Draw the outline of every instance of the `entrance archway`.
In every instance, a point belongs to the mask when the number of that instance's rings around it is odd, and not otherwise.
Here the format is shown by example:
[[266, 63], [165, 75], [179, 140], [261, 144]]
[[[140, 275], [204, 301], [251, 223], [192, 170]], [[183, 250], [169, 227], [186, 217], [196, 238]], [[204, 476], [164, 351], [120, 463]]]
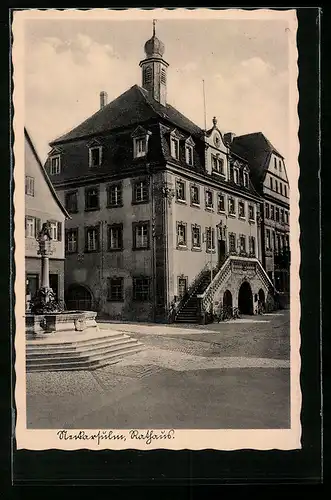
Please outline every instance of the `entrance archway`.
[[253, 315], [253, 296], [250, 284], [246, 281], [241, 284], [239, 291], [238, 302], [238, 307], [241, 314]]
[[86, 287], [82, 285], [74, 284], [69, 287], [65, 295], [65, 301], [67, 310], [91, 310], [92, 306], [92, 295], [90, 291]]
[[223, 296], [223, 306], [224, 308], [231, 307], [232, 309], [232, 295], [230, 291], [228, 290], [226, 290]]

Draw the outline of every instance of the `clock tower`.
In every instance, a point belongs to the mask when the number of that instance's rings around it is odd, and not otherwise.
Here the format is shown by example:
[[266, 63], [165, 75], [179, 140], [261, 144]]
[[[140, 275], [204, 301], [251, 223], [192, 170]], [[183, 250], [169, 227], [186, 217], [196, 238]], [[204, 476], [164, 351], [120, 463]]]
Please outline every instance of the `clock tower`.
[[142, 87], [149, 92], [150, 96], [164, 106], [166, 105], [167, 93], [167, 69], [169, 65], [163, 58], [163, 56], [165, 49], [164, 44], [155, 36], [155, 19], [153, 22], [153, 37], [147, 41], [144, 48], [146, 56], [139, 64], [142, 69]]

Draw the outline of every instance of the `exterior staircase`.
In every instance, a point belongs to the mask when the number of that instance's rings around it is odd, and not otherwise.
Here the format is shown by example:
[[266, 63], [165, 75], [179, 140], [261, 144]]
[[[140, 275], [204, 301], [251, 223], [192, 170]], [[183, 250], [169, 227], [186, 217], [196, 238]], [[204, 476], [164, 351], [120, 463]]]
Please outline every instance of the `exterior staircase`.
[[[209, 285], [211, 281], [211, 274], [210, 270], [205, 270], [201, 275], [199, 281], [191, 294], [186, 301], [184, 301], [182, 306], [176, 315], [175, 320], [176, 323], [198, 323], [199, 319], [197, 313], [199, 300], [197, 296], [203, 294]], [[215, 270], [214, 275], [217, 274]]]
[[58, 341], [57, 338], [37, 341], [37, 340], [26, 341], [26, 366], [27, 372], [56, 371], [89, 370], [96, 369], [106, 365], [115, 363], [127, 356], [141, 351], [144, 347], [142, 343], [121, 332], [115, 332], [100, 333], [93, 338], [77, 339]]

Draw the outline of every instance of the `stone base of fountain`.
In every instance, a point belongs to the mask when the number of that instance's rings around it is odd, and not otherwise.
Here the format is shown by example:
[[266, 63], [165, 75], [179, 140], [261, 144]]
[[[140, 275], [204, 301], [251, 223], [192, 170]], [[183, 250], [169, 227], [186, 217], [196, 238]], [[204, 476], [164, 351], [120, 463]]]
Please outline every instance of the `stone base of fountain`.
[[90, 330], [92, 334], [99, 330], [96, 321], [97, 312], [91, 311], [66, 311], [64, 312], [59, 312], [40, 314], [26, 314], [26, 335], [28, 339], [43, 338], [60, 333], [74, 333], [81, 332], [88, 333]]

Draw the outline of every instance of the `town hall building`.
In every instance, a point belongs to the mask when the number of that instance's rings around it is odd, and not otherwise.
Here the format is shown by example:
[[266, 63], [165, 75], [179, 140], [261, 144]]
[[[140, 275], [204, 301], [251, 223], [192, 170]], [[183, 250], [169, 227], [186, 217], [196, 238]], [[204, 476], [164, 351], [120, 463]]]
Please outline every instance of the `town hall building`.
[[167, 103], [167, 82], [169, 65], [164, 58], [165, 46], [156, 36], [154, 26], [152, 38], [145, 43], [145, 57], [141, 62], [142, 86], [135, 85], [108, 104], [106, 92], [100, 92], [100, 109], [77, 127], [52, 142], [46, 166], [58, 195], [71, 217], [65, 225], [65, 300], [67, 309], [93, 309], [119, 320], [156, 321], [198, 321], [222, 306], [237, 308], [244, 314], [254, 314], [259, 300], [272, 309], [277, 291], [262, 265], [263, 245], [261, 238], [261, 196], [252, 183], [249, 162], [232, 148], [232, 134], [221, 134], [216, 117], [208, 130], [203, 130]]

